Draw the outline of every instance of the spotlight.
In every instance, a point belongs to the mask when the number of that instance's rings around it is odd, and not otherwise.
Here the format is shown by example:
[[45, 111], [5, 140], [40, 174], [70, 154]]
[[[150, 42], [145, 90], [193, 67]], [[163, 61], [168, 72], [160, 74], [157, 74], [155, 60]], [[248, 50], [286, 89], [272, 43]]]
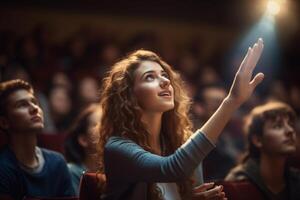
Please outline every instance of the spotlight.
[[269, 0], [268, 4], [267, 5], [266, 13], [269, 15], [274, 16], [278, 14], [280, 12], [282, 4], [286, 1], [284, 0]]

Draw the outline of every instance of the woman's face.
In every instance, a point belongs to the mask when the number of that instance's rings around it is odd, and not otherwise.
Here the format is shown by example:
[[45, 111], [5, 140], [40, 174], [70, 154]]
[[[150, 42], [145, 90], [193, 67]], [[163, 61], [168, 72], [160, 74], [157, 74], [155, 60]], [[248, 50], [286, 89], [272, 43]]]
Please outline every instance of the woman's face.
[[170, 83], [169, 75], [167, 73], [158, 63], [151, 61], [143, 61], [138, 68], [134, 71], [134, 93], [141, 108], [143, 112], [150, 113], [161, 113], [165, 112], [174, 108], [174, 91], [172, 86]]

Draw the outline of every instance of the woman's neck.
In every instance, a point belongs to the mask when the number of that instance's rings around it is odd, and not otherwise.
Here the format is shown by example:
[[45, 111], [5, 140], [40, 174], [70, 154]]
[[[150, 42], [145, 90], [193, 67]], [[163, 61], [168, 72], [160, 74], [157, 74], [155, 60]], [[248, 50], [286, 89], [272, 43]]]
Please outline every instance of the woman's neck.
[[162, 118], [162, 114], [159, 114], [155, 113], [157, 114], [143, 114], [142, 118], [142, 122], [145, 124], [146, 128], [150, 135], [149, 142], [151, 147], [154, 151], [155, 153], [160, 154], [161, 154], [161, 148], [160, 137]]
[[270, 190], [275, 194], [280, 192], [284, 189], [285, 185], [285, 179], [284, 174], [285, 168], [286, 158], [282, 157], [270, 157], [269, 155], [261, 154], [260, 161], [260, 173], [262, 177], [263, 180], [267, 186], [269, 190]]

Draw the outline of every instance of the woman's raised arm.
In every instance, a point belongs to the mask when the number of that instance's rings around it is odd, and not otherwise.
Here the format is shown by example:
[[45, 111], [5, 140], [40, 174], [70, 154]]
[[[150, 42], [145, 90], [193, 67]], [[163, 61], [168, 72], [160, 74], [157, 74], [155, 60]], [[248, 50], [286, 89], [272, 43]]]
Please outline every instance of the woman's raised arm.
[[203, 133], [213, 142], [216, 143], [218, 137], [225, 126], [230, 119], [234, 111], [249, 98], [258, 84], [262, 81], [264, 77], [264, 73], [258, 73], [252, 80], [253, 71], [261, 55], [263, 48], [263, 41], [260, 37], [257, 42], [252, 46], [254, 47], [249, 47], [248, 51], [235, 75], [234, 79], [229, 92], [227, 96], [217, 110], [203, 126], [200, 130]]

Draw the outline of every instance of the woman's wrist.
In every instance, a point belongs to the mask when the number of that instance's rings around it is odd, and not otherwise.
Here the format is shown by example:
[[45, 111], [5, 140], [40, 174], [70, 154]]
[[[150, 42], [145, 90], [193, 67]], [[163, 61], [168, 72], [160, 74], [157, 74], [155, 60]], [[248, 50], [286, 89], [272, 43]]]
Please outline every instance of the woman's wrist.
[[229, 96], [228, 96], [225, 98], [224, 99], [222, 103], [226, 108], [234, 111], [238, 109], [241, 105], [242, 103], [236, 100], [236, 99]]

